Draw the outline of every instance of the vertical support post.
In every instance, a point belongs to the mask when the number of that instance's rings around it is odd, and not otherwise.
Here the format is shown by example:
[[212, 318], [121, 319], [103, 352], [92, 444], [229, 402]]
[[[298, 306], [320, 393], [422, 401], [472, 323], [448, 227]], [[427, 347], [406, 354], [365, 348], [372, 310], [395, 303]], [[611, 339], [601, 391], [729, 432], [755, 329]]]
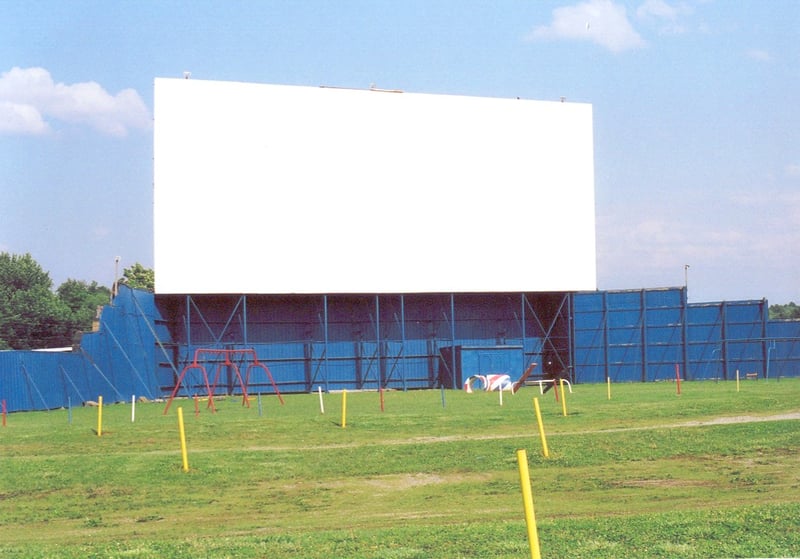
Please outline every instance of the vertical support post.
[[527, 364], [526, 363], [525, 359], [526, 351], [526, 304], [525, 306], [526, 297], [525, 293], [520, 293], [520, 299], [521, 309], [520, 311], [521, 341], [523, 356], [523, 365]]
[[739, 392], [740, 390], [740, 373], [738, 368], [736, 371], [736, 391]]
[[185, 302], [186, 308], [185, 312], [186, 314], [186, 327], [187, 347], [188, 351], [191, 347], [192, 343], [191, 334], [191, 295], [186, 295]]
[[400, 297], [401, 325], [401, 348], [402, 356], [401, 366], [402, 386], [404, 391], [407, 391], [406, 368], [406, 353], [405, 346], [406, 344], [405, 317], [404, 296], [402, 293]]
[[131, 422], [134, 423], [135, 421], [135, 395], [132, 395], [131, 400]]
[[728, 346], [727, 339], [728, 335], [727, 320], [727, 302], [723, 301], [720, 305], [721, 333], [721, 346], [723, 374], [723, 379], [727, 380], [728, 376]]
[[319, 404], [320, 410], [320, 414], [324, 415], [325, 412], [322, 391], [322, 387], [318, 385]]
[[641, 323], [640, 328], [641, 350], [641, 358], [642, 362], [641, 369], [641, 381], [646, 383], [647, 379], [648, 353], [647, 348], [647, 313], [646, 290], [642, 289], [640, 292], [640, 315]]
[[761, 331], [762, 361], [763, 359], [762, 368], [763, 374], [765, 378], [768, 378], [769, 366], [769, 346], [767, 338], [767, 327], [768, 307], [765, 299], [762, 298], [759, 305], [761, 324]]
[[681, 395], [681, 387], [680, 368], [679, 364], [675, 363], [675, 369], [676, 387], [677, 395]]
[[[560, 383], [561, 402], [562, 408], [562, 413], [565, 418], [567, 415], [566, 400], [564, 386], [564, 378], [559, 379]], [[556, 387], [555, 390], [558, 391], [560, 387]]]
[[608, 316], [608, 291], [602, 291], [602, 331], [603, 355], [604, 371], [606, 379], [610, 377], [609, 350]]
[[450, 303], [451, 317], [450, 315], [452, 350], [451, 355], [452, 377], [453, 390], [458, 388], [458, 381], [456, 378], [456, 338], [455, 315], [455, 305], [454, 294], [450, 293]]
[[607, 380], [607, 399], [610, 400], [611, 400], [611, 380], [609, 376], [606, 380]]
[[577, 372], [575, 365], [576, 361], [575, 356], [575, 331], [574, 308], [574, 293], [567, 293], [567, 311], [568, 329], [569, 341], [568, 339], [569, 362], [568, 369], [570, 373], [570, 382], [574, 383], [576, 382]]
[[72, 423], [72, 415], [71, 398], [69, 397], [67, 398], [68, 408], [68, 424], [71, 425]]
[[528, 537], [531, 556], [531, 559], [541, 559], [540, 549], [531, 487], [527, 456], [525, 449], [518, 449], [516, 453], [518, 463], [522, 496]]
[[376, 338], [377, 370], [377, 376], [378, 386], [381, 387], [385, 379], [385, 362], [383, 349], [381, 341], [381, 333], [380, 322], [381, 318], [380, 313], [380, 304], [379, 295], [375, 294], [375, 332]]
[[324, 357], [323, 366], [325, 374], [325, 381], [326, 391], [330, 391], [329, 384], [328, 352], [329, 335], [328, 328], [328, 300], [327, 295], [323, 295], [323, 322], [324, 346], [323, 353]]
[[243, 342], [245, 346], [249, 346], [248, 339], [248, 328], [247, 305], [247, 295], [242, 295], [242, 303], [243, 323], [242, 327], [243, 333]]
[[2, 426], [5, 427], [7, 426], [7, 408], [6, 401], [4, 398], [1, 403], [2, 411]]
[[682, 350], [683, 368], [688, 379], [689, 371], [689, 357], [688, 322], [689, 317], [688, 302], [688, 292], [686, 287], [682, 291], [681, 304]]

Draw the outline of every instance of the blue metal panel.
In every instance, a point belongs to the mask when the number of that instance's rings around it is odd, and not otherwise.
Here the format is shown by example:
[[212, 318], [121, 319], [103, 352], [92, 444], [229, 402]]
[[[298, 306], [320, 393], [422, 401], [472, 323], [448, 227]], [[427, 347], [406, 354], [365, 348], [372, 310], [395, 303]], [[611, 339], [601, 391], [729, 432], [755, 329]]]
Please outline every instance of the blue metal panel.
[[[437, 386], [440, 378], [448, 378], [448, 386], [457, 386], [458, 380], [451, 372], [456, 364], [483, 372], [488, 368], [508, 369], [512, 377], [533, 361], [552, 361], [569, 371], [576, 382], [672, 380], [677, 363], [686, 379], [729, 378], [738, 369], [768, 377], [800, 375], [800, 321], [767, 321], [767, 301], [741, 301], [687, 305], [685, 288], [563, 294], [474, 294], [225, 296], [159, 296], [123, 288], [112, 305], [103, 309], [98, 332], [83, 335], [79, 351], [68, 353], [0, 352], [0, 394], [13, 410], [59, 407], [103, 396], [105, 401], [128, 400], [132, 394], [156, 397], [170, 393], [183, 367], [191, 361], [197, 348], [253, 348], [284, 392], [345, 388], [426, 388]], [[517, 346], [520, 359], [506, 365], [476, 354], [460, 356], [447, 348], [488, 347], [490, 353], [499, 346]], [[198, 371], [189, 372], [185, 394], [204, 384]], [[257, 391], [272, 391], [263, 372], [251, 382]], [[238, 388], [226, 381], [225, 389], [234, 391]], [[209, 363], [212, 375], [217, 363]]]
[[765, 370], [765, 375], [771, 378], [783, 376], [800, 376], [800, 320], [777, 320], [768, 322], [767, 329], [768, 342], [767, 347], [768, 358], [767, 362], [768, 366]]
[[101, 395], [106, 402], [127, 401], [133, 394], [151, 397], [159, 395], [154, 368], [155, 337], [159, 331], [166, 336], [164, 326], [158, 323], [152, 294], [136, 291], [123, 287], [111, 306], [104, 307], [100, 319], [100, 331], [83, 335], [79, 350], [68, 352], [40, 352], [30, 351], [0, 352], [0, 392], [7, 401], [8, 410], [50, 409], [80, 404], [88, 400], [96, 400]]

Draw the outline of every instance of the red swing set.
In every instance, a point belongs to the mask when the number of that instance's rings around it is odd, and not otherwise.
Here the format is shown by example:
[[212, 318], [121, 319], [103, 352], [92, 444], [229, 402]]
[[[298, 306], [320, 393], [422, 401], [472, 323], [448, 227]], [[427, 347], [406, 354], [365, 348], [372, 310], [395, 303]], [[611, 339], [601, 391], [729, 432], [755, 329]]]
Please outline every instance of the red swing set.
[[[166, 415], [173, 401], [180, 389], [187, 372], [193, 369], [201, 370], [208, 397], [208, 408], [215, 412], [214, 396], [223, 368], [231, 368], [234, 372], [242, 392], [242, 405], [250, 407], [247, 389], [249, 385], [251, 372], [255, 369], [260, 368], [265, 372], [282, 406], [284, 401], [267, 365], [259, 361], [255, 349], [206, 349], [200, 348], [195, 350], [193, 360], [183, 368], [176, 382], [163, 413]], [[205, 364], [201, 360], [202, 356], [223, 357], [225, 359], [216, 361], [216, 370], [213, 383], [210, 383]], [[244, 379], [235, 358], [243, 362], [249, 360]]]

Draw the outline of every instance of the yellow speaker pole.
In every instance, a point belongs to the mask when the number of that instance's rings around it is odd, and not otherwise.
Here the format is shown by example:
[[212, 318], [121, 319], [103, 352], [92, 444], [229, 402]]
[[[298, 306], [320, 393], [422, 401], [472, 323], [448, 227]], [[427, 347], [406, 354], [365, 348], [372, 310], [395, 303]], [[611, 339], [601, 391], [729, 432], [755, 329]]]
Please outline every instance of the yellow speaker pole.
[[102, 434], [102, 416], [103, 400], [102, 396], [98, 396], [98, 412], [97, 435], [99, 438]]
[[346, 413], [347, 395], [347, 391], [343, 389], [342, 394], [342, 407], [341, 426], [342, 428], [346, 428]]
[[519, 468], [520, 479], [527, 530], [531, 555], [531, 559], [541, 559], [537, 528], [536, 523], [530, 479], [527, 456], [525, 449], [517, 449], [517, 457]]
[[181, 448], [182, 460], [182, 468], [184, 472], [189, 472], [188, 455], [187, 450], [183, 416], [182, 407], [178, 407], [178, 416], [179, 432]]
[[534, 397], [533, 401], [537, 420], [539, 433], [542, 446], [542, 451], [545, 458], [549, 458], [549, 452], [542, 420], [538, 398]]

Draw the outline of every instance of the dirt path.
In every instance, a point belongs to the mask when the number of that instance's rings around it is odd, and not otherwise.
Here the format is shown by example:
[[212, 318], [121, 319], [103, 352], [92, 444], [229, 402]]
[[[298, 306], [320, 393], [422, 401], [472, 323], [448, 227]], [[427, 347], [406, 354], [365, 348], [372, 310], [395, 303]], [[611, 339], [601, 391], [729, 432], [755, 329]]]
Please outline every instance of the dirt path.
[[[370, 442], [335, 443], [311, 447], [263, 446], [250, 446], [245, 450], [261, 451], [319, 450], [323, 449], [350, 448], [364, 446], [394, 446], [441, 443], [463, 441], [500, 440], [531, 437], [531, 434], [463, 434], [440, 436], [430, 436], [414, 437], [406, 439], [386, 440]], [[740, 416], [720, 417], [699, 421], [689, 421], [680, 423], [662, 424], [634, 427], [627, 427], [593, 430], [586, 430], [548, 433], [548, 437], [638, 431], [708, 426], [717, 425], [751, 423], [790, 420], [800, 420], [800, 411], [766, 416]]]

